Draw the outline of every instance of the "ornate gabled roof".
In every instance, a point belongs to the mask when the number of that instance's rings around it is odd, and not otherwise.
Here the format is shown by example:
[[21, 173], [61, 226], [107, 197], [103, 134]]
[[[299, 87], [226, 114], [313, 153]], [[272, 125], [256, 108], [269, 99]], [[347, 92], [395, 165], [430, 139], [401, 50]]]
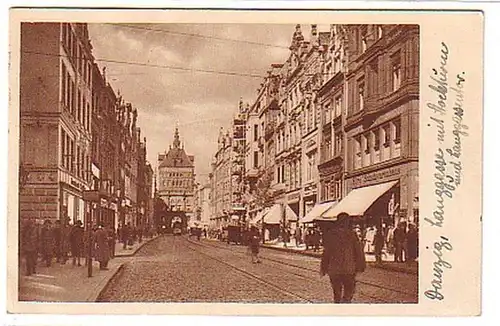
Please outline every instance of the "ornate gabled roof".
[[169, 150], [163, 158], [162, 162], [160, 163], [159, 168], [166, 167], [194, 167], [194, 156], [187, 155], [185, 151], [180, 145], [179, 135], [178, 128], [176, 128], [174, 136], [173, 146]]

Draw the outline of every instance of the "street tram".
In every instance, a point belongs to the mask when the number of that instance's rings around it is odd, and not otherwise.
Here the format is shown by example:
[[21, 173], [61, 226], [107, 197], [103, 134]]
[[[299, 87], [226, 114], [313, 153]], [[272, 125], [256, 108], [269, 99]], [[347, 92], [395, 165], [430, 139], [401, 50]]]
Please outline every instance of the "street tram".
[[173, 236], [174, 235], [182, 235], [182, 218], [179, 216], [174, 216], [172, 219], [171, 226]]

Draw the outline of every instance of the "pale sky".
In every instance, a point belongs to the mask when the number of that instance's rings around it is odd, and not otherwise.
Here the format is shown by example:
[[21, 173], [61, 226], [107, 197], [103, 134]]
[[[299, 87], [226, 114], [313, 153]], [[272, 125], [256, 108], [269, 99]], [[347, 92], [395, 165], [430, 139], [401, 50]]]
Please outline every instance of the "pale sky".
[[[138, 124], [141, 129], [141, 137], [147, 137], [147, 157], [155, 169], [158, 153], [167, 150], [173, 139], [174, 128], [178, 123], [181, 139], [188, 154], [195, 155], [195, 170], [198, 182], [206, 182], [210, 169], [210, 163], [217, 147], [217, 138], [220, 127], [229, 128], [232, 116], [237, 112], [239, 98], [251, 103], [256, 98], [256, 91], [263, 79], [250, 76], [237, 76], [116, 63], [98, 61], [99, 68], [105, 66], [108, 80], [117, 93], [119, 89], [125, 101], [130, 102], [138, 109]], [[204, 70], [210, 70], [264, 76], [272, 63], [281, 63], [286, 60], [295, 25], [216, 24], [155, 24], [128, 25], [136, 28], [107, 24], [88, 24], [94, 55], [97, 60], [101, 59]], [[310, 25], [302, 25], [304, 38], [309, 39]], [[200, 38], [191, 34], [207, 35], [211, 38]], [[262, 43], [276, 46], [266, 46], [253, 43]], [[220, 39], [235, 39], [239, 42]]]

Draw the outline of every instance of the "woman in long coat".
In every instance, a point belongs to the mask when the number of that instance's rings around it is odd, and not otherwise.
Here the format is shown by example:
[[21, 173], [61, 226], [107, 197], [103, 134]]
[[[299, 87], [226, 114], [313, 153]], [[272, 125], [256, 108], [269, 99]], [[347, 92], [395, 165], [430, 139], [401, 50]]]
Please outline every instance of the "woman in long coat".
[[107, 265], [110, 259], [110, 255], [108, 233], [101, 225], [95, 232], [95, 245], [96, 243], [95, 259], [100, 262], [100, 270], [108, 270]]

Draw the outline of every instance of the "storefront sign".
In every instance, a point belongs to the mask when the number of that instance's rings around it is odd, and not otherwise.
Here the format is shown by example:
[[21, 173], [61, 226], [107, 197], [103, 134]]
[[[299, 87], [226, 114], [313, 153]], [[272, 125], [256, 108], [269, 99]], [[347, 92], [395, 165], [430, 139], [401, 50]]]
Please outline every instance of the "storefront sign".
[[100, 194], [98, 190], [91, 190], [87, 191], [84, 191], [83, 194], [83, 200], [89, 202], [93, 202], [95, 203], [100, 202]]
[[353, 178], [353, 188], [357, 188], [371, 182], [376, 181], [383, 181], [383, 180], [393, 176], [401, 174], [400, 173], [400, 169], [401, 168], [397, 167], [395, 168], [391, 168], [378, 171], [358, 176]]
[[76, 188], [77, 188], [83, 191], [87, 188], [86, 187], [83, 183], [79, 182], [76, 180], [72, 178], [70, 180], [70, 184]]

